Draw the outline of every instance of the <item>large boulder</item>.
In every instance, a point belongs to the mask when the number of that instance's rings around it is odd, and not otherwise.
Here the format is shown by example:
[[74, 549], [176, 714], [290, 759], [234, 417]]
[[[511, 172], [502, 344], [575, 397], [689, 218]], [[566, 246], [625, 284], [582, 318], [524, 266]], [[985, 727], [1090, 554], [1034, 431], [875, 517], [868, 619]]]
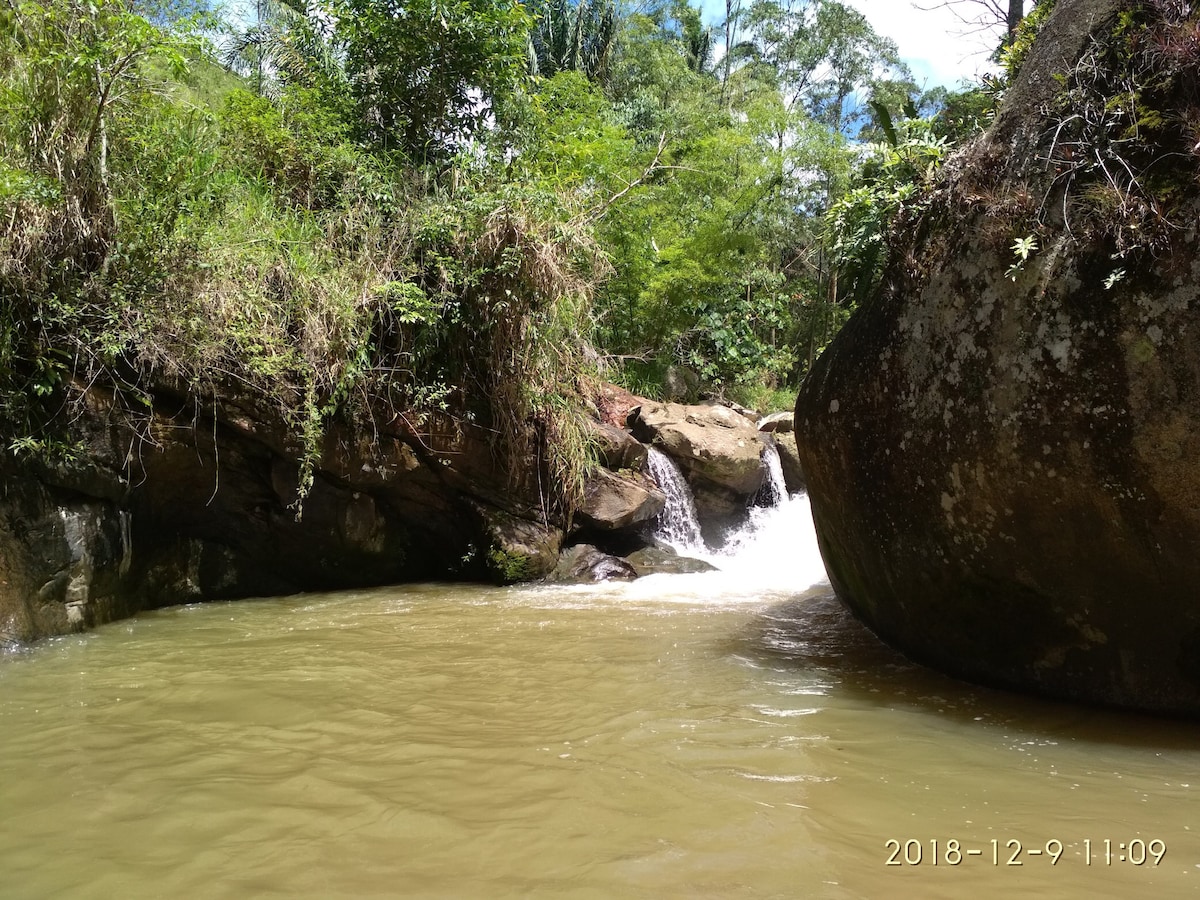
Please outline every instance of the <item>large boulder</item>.
[[678, 463], [694, 493], [697, 510], [702, 519], [728, 517], [742, 511], [761, 486], [765, 471], [761, 458], [765, 440], [756, 427], [756, 422], [720, 404], [710, 403], [688, 406], [678, 404], [646, 402], [630, 412], [628, 423], [635, 437], [660, 449]]
[[[872, 629], [913, 657], [970, 679], [1062, 697], [1173, 713], [1200, 714], [1200, 318], [1200, 208], [1194, 138], [1178, 128], [1195, 87], [1195, 66], [1159, 72], [1139, 98], [1162, 122], [1123, 132], [1123, 121], [1088, 125], [1097, 109], [1120, 116], [1094, 88], [1122, 84], [1129, 57], [1169, 43], [1173, 27], [1165, 7], [1144, 7], [1118, 31], [1114, 0], [1060, 0], [1009, 97], [995, 129], [950, 166], [931, 207], [919, 221], [906, 223], [880, 290], [857, 311], [808, 376], [795, 407], [798, 444], [825, 564], [836, 591]], [[1033, 233], [1039, 249], [1023, 261], [1011, 250], [1015, 238]], [[1112, 177], [1126, 205], [1106, 211], [1099, 203]], [[1134, 180], [1154, 162], [1155, 181], [1130, 183], [1115, 154], [1122, 154]], [[1129, 139], [1117, 146], [1107, 140], [1119, 131]]]

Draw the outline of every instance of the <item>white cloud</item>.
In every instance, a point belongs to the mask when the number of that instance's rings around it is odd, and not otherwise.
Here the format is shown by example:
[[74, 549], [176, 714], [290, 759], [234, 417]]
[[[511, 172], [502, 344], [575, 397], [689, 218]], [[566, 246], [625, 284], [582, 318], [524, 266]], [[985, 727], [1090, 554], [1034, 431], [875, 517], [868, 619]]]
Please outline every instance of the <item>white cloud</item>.
[[996, 70], [988, 58], [1000, 37], [990, 33], [973, 33], [973, 26], [965, 25], [951, 8], [935, 5], [942, 0], [919, 0], [920, 8], [910, 0], [842, 0], [864, 14], [877, 32], [893, 39], [898, 46], [901, 56], [911, 69], [918, 83], [928, 88], [940, 84], [953, 88], [964, 78], [973, 80], [985, 72]]
[[[985, 72], [997, 70], [988, 57], [999, 41], [999, 34], [976, 33], [974, 28], [963, 23], [953, 9], [937, 5], [944, 0], [917, 0], [922, 10], [911, 0], [842, 0], [863, 13], [878, 33], [891, 38], [897, 43], [901, 56], [909, 66], [918, 84], [927, 89], [939, 85], [955, 88], [963, 78], [974, 80]], [[724, 0], [700, 0], [706, 21], [719, 24], [724, 18]], [[969, 3], [961, 9], [969, 18], [973, 11]], [[718, 41], [719, 50], [724, 46]]]

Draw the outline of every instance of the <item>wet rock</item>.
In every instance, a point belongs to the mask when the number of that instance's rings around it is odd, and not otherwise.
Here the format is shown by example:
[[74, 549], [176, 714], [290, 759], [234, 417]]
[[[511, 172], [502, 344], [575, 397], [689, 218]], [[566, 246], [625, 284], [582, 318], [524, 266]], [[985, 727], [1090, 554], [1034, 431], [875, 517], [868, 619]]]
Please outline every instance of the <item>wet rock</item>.
[[612, 580], [632, 580], [638, 577], [638, 571], [625, 559], [606, 553], [591, 545], [579, 544], [563, 550], [556, 567], [547, 580], [557, 583], [591, 583]]
[[557, 563], [563, 535], [560, 529], [538, 521], [517, 517], [506, 511], [475, 504], [485, 522], [490, 540], [488, 559], [494, 577], [503, 585], [540, 578], [553, 571]]
[[675, 404], [646, 403], [630, 412], [629, 425], [635, 437], [644, 442], [651, 443], [672, 457], [681, 468], [693, 491], [698, 512], [702, 518], [727, 517], [742, 512], [762, 484], [764, 473], [761, 457], [764, 444], [754, 422], [722, 405], [709, 403], [690, 406]]
[[[1159, 161], [1156, 177], [1179, 187], [1165, 216], [1185, 225], [1161, 235], [1161, 244], [1115, 260], [1114, 221], [1098, 219], [1080, 198], [1104, 189], [1103, 172], [1081, 173], [1069, 185], [1045, 165], [1059, 123], [1056, 102], [1017, 102], [1055, 93], [1087, 45], [1078, 35], [1081, 22], [1112, 30], [1114, 3], [1059, 0], [992, 131], [948, 168], [931, 210], [918, 222], [909, 222], [879, 291], [862, 305], [816, 364], [801, 390], [796, 410], [798, 444], [824, 560], [834, 587], [856, 614], [886, 640], [921, 661], [966, 678], [1065, 698], [1190, 715], [1200, 714], [1200, 458], [1200, 256], [1194, 224], [1200, 216], [1196, 158], [1165, 129], [1152, 134], [1165, 145], [1123, 145], [1121, 152]], [[982, 196], [1046, 198], [1037, 250], [1014, 276], [1012, 238], [1031, 226], [1009, 207], [978, 202]], [[1180, 108], [1157, 107], [1168, 117], [1182, 114], [1188, 96], [1179, 93]]]
[[778, 452], [786, 486], [789, 493], [794, 493], [805, 491], [807, 487], [799, 454], [796, 435], [790, 431], [786, 432], [776, 431], [773, 435]]
[[596, 446], [597, 454], [602, 465], [613, 471], [624, 469], [639, 471], [644, 470], [647, 452], [645, 446], [638, 441], [626, 430], [606, 423], [589, 421], [588, 425], [590, 438]]
[[716, 571], [717, 567], [703, 560], [680, 555], [670, 547], [660, 546], [649, 546], [630, 554], [627, 559], [639, 576], [655, 574], [689, 574]]
[[652, 519], [662, 511], [665, 505], [665, 497], [650, 477], [639, 472], [629, 471], [618, 473], [598, 468], [590, 474], [586, 485], [584, 499], [576, 514], [581, 525], [607, 531], [625, 529]]

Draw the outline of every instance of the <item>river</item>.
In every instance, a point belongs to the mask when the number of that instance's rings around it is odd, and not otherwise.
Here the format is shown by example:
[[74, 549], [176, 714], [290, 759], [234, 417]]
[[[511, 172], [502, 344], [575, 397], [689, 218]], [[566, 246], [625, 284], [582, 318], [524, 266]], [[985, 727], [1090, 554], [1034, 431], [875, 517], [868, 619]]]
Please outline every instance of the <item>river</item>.
[[169, 608], [0, 658], [0, 897], [9, 898], [574, 898], [1175, 897], [1200, 890], [1200, 726], [1045, 702], [964, 685], [913, 665], [883, 646], [844, 612], [823, 580], [805, 500], [786, 502], [719, 572], [588, 588], [420, 586]]

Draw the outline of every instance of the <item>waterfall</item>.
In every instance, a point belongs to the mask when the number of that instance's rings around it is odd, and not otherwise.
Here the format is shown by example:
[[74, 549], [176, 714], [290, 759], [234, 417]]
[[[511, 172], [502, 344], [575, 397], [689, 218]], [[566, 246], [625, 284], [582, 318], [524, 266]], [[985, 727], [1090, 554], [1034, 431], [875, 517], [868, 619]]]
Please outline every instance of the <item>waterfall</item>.
[[648, 448], [648, 467], [651, 475], [666, 497], [666, 505], [663, 511], [655, 520], [655, 536], [683, 555], [703, 555], [708, 553], [701, 534], [699, 522], [691, 491], [676, 463], [654, 446]]
[[808, 585], [827, 579], [816, 540], [808, 497], [802, 493], [789, 496], [785, 493], [782, 502], [773, 507], [753, 506], [743, 526], [727, 535], [720, 549], [707, 559], [728, 575], [747, 585]]
[[757, 499], [760, 504], [749, 508], [744, 524], [726, 534], [719, 549], [710, 550], [703, 541], [691, 491], [675, 462], [656, 448], [648, 447], [648, 470], [668, 499], [666, 508], [655, 521], [655, 537], [683, 555], [704, 559], [717, 567], [717, 572], [685, 576], [650, 576], [620, 588], [631, 596], [647, 590], [665, 591], [658, 578], [671, 578], [682, 596], [709, 595], [712, 599], [755, 598], [766, 592], [791, 592], [828, 580], [815, 536], [810, 505], [804, 493], [788, 495], [777, 448], [771, 442], [762, 454], [767, 476]]
[[779, 506], [789, 497], [778, 450], [773, 440], [768, 437], [762, 453], [762, 460], [767, 472], [762, 486], [756, 498], [757, 505], [771, 507]]

